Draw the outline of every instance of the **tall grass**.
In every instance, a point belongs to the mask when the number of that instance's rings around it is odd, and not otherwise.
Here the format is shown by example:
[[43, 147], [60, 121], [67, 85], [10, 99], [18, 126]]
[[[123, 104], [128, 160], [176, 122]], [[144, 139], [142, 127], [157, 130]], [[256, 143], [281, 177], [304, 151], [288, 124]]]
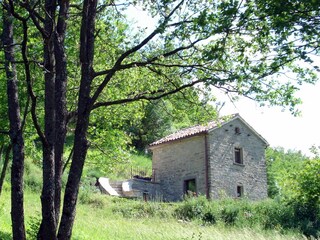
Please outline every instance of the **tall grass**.
[[[202, 240], [211, 239], [224, 240], [228, 239], [253, 240], [267, 240], [271, 239], [280, 240], [294, 240], [307, 239], [295, 231], [282, 232], [277, 229], [263, 229], [258, 227], [242, 226], [239, 225], [239, 217], [241, 213], [237, 216], [234, 226], [224, 224], [221, 219], [217, 215], [217, 222], [213, 224], [202, 220], [206, 219], [206, 212], [201, 213], [206, 208], [193, 210], [203, 218], [190, 220], [183, 219], [177, 216], [177, 211], [185, 206], [186, 202], [178, 203], [169, 203], [145, 202], [107, 196], [95, 193], [91, 193], [87, 199], [78, 205], [76, 218], [74, 226], [72, 239], [77, 240], [132, 240], [172, 240], [197, 239]], [[25, 194], [25, 206], [26, 226], [28, 235], [28, 239], [33, 239], [39, 223], [40, 217], [40, 201], [39, 194], [34, 193], [34, 191], [27, 190]], [[6, 240], [11, 238], [10, 203], [10, 193], [6, 190], [0, 198], [0, 239]], [[220, 210], [225, 208], [218, 202], [206, 202], [206, 200], [199, 198], [200, 204], [216, 204], [211, 208]], [[190, 200], [190, 202], [197, 203], [197, 199]]]
[[[72, 239], [80, 240], [111, 239], [117, 240], [128, 239], [166, 240], [185, 239], [240, 239], [252, 240], [277, 239], [281, 240], [288, 239], [297, 240], [306, 238], [301, 234], [301, 229], [297, 222], [297, 216], [294, 208], [272, 200], [257, 202], [251, 202], [244, 200], [225, 199], [217, 201], [208, 201], [202, 196], [195, 198], [188, 198], [179, 203], [145, 202], [101, 195], [92, 185], [96, 178], [87, 176], [83, 178], [79, 193], [77, 210]], [[25, 175], [25, 217], [28, 239], [35, 239], [39, 225], [41, 213], [40, 196], [42, 182], [40, 169], [27, 160]], [[10, 203], [10, 184], [6, 180], [3, 193], [0, 197], [0, 240], [12, 239], [11, 232]], [[151, 171], [151, 159], [141, 155], [132, 157], [132, 165], [148, 167]]]

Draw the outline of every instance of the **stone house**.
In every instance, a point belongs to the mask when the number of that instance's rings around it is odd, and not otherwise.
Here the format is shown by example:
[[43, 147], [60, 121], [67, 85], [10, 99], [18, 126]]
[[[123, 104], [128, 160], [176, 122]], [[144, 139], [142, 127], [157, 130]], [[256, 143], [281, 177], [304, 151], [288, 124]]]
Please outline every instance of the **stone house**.
[[218, 198], [225, 195], [236, 198], [239, 197], [246, 197], [253, 200], [263, 199], [267, 197], [267, 180], [265, 156], [265, 149], [268, 145], [267, 141], [260, 135], [239, 115], [235, 114], [217, 122], [210, 122], [204, 126], [199, 125], [184, 129], [163, 138], [151, 144], [150, 149], [153, 154], [152, 160], [153, 174], [153, 182], [158, 183], [159, 190], [164, 200], [169, 201], [174, 201], [181, 200], [186, 193], [191, 193], [195, 195], [204, 195], [210, 198]]

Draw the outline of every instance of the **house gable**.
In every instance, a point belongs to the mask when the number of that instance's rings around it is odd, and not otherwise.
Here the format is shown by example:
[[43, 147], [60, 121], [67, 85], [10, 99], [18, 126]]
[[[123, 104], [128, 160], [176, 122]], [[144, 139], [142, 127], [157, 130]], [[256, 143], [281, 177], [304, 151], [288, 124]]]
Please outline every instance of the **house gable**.
[[[231, 129], [225, 128], [225, 130], [232, 131], [237, 135], [238, 134], [239, 135], [245, 133], [250, 135], [254, 135], [258, 140], [263, 142], [265, 144], [266, 148], [269, 144], [266, 139], [265, 139], [250, 125], [238, 114], [233, 114], [227, 121], [220, 123], [222, 124], [217, 124], [217, 125], [209, 129], [208, 130], [209, 133], [219, 128], [222, 128], [228, 125], [232, 128]], [[242, 123], [240, 123], [236, 121], [234, 120], [237, 120], [241, 122]], [[238, 127], [239, 132], [236, 132], [237, 130]], [[246, 129], [246, 131], [241, 131], [244, 129]]]
[[186, 189], [196, 189], [196, 194], [206, 195], [215, 198], [220, 197], [222, 192], [231, 197], [246, 196], [251, 199], [261, 199], [267, 197], [267, 185], [265, 157], [265, 149], [268, 144], [266, 140], [259, 134], [242, 118], [237, 113], [217, 123], [211, 122], [203, 126], [198, 125], [193, 127], [181, 130], [157, 141], [151, 144], [150, 148], [153, 152], [153, 168], [155, 175], [155, 181], [159, 181], [161, 186], [164, 199], [171, 201], [182, 199]]
[[[209, 182], [210, 194], [212, 198], [217, 198], [225, 194], [232, 197], [236, 197], [239, 193], [239, 189], [241, 189], [243, 195], [251, 199], [262, 199], [267, 197], [267, 182], [265, 158], [265, 149], [268, 143], [258, 134], [241, 118], [235, 118], [217, 128], [210, 130], [208, 135], [209, 175]], [[241, 162], [237, 162], [237, 158], [241, 158]]]
[[186, 138], [188, 138], [196, 135], [210, 132], [222, 127], [237, 119], [243, 123], [249, 130], [250, 128], [251, 134], [255, 135], [268, 146], [268, 142], [258, 133], [238, 114], [234, 114], [232, 115], [226, 116], [214, 121], [209, 122], [206, 124], [202, 125], [198, 125], [187, 128], [182, 129], [176, 132], [162, 138], [150, 144], [149, 148], [152, 150], [155, 146], [163, 144], [168, 143]]

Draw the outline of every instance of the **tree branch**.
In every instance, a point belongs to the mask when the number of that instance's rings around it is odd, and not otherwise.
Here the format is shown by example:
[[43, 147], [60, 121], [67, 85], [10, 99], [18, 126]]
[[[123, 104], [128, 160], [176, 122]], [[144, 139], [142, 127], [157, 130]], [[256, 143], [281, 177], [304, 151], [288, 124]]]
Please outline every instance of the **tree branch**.
[[150, 40], [154, 38], [157, 34], [161, 33], [166, 26], [172, 16], [177, 9], [183, 4], [184, 0], [182, 0], [168, 15], [168, 16], [164, 18], [163, 22], [148, 36], [139, 44], [132, 48], [127, 51], [120, 56], [114, 65], [112, 69], [111, 68], [107, 74], [107, 75], [103, 81], [96, 90], [92, 97], [91, 102], [91, 108], [98, 98], [100, 94], [111, 79], [115, 73], [115, 72], [119, 70], [119, 66], [120, 67], [123, 60], [133, 53], [137, 51], [147, 44]]
[[39, 0], [34, 4], [33, 8], [29, 5], [29, 1], [27, 0], [23, 2], [20, 2], [20, 6], [27, 10], [34, 24], [38, 30], [42, 35], [42, 36], [46, 36], [46, 34], [43, 27], [42, 28], [39, 22], [40, 20], [43, 24], [45, 20], [35, 11], [35, 8], [40, 1], [41, 0]]
[[[160, 66], [160, 63], [153, 63], [156, 61], [162, 58], [165, 58], [173, 55], [176, 54], [181, 51], [189, 49], [193, 47], [198, 43], [201, 41], [205, 40], [203, 39], [199, 39], [186, 46], [182, 46], [171, 51], [154, 57], [146, 61], [142, 62], [133, 62], [128, 64], [120, 65], [118, 66], [117, 70], [122, 70], [129, 69], [135, 67], [142, 67], [151, 64], [159, 64]], [[97, 72], [94, 74], [94, 78], [95, 77], [108, 74], [112, 72], [112, 69], [108, 69], [108, 70]]]
[[203, 82], [203, 80], [198, 80], [192, 82], [188, 84], [185, 84], [172, 90], [168, 91], [167, 91], [163, 89], [159, 89], [156, 91], [140, 93], [132, 97], [106, 102], [99, 102], [93, 105], [92, 109], [94, 109], [98, 108], [102, 106], [108, 106], [133, 102], [141, 100], [156, 100], [164, 97], [178, 92], [182, 90], [193, 86], [199, 83]]
[[31, 80], [30, 65], [27, 55], [27, 49], [28, 33], [27, 20], [22, 20], [23, 28], [23, 36], [22, 49], [21, 49], [23, 60], [25, 67], [26, 80], [28, 93], [31, 99], [31, 114], [33, 122], [33, 123], [40, 138], [43, 144], [46, 144], [46, 139], [43, 132], [42, 131], [39, 123], [37, 118], [36, 111], [37, 100], [35, 95], [33, 91]]

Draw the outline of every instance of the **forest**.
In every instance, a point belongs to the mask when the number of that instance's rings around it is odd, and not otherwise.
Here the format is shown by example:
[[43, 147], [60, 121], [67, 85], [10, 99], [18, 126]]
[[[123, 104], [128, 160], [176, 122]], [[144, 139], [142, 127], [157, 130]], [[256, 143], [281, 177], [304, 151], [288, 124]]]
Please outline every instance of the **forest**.
[[[314, 0], [298, 1], [270, 0], [235, 1], [231, 0], [216, 1], [170, 0], [141, 1], [91, 0], [76, 1], [62, 0], [1, 0], [0, 76], [1, 80], [0, 111], [0, 153], [1, 159], [0, 198], [10, 192], [11, 232], [13, 239], [26, 239], [31, 226], [37, 239], [71, 239], [79, 194], [87, 176], [94, 176], [119, 172], [120, 167], [129, 165], [133, 154], [142, 152], [149, 143], [180, 128], [220, 118], [219, 112], [223, 104], [213, 94], [213, 89], [218, 89], [234, 100], [240, 95], [269, 106], [282, 106], [293, 114], [298, 115], [297, 106], [302, 101], [295, 96], [301, 85], [316, 83], [319, 67], [312, 56], [319, 56], [320, 29], [319, 18], [320, 4]], [[281, 201], [291, 208], [293, 216], [299, 218], [295, 227], [308, 236], [319, 236], [319, 146], [311, 146], [314, 155], [311, 159], [297, 153], [286, 152], [282, 149], [267, 149], [268, 163], [269, 197]], [[40, 198], [40, 221], [26, 224], [25, 213], [26, 196], [33, 185]], [[156, 22], [150, 31], [129, 20], [128, 13], [129, 8], [140, 8]]]

